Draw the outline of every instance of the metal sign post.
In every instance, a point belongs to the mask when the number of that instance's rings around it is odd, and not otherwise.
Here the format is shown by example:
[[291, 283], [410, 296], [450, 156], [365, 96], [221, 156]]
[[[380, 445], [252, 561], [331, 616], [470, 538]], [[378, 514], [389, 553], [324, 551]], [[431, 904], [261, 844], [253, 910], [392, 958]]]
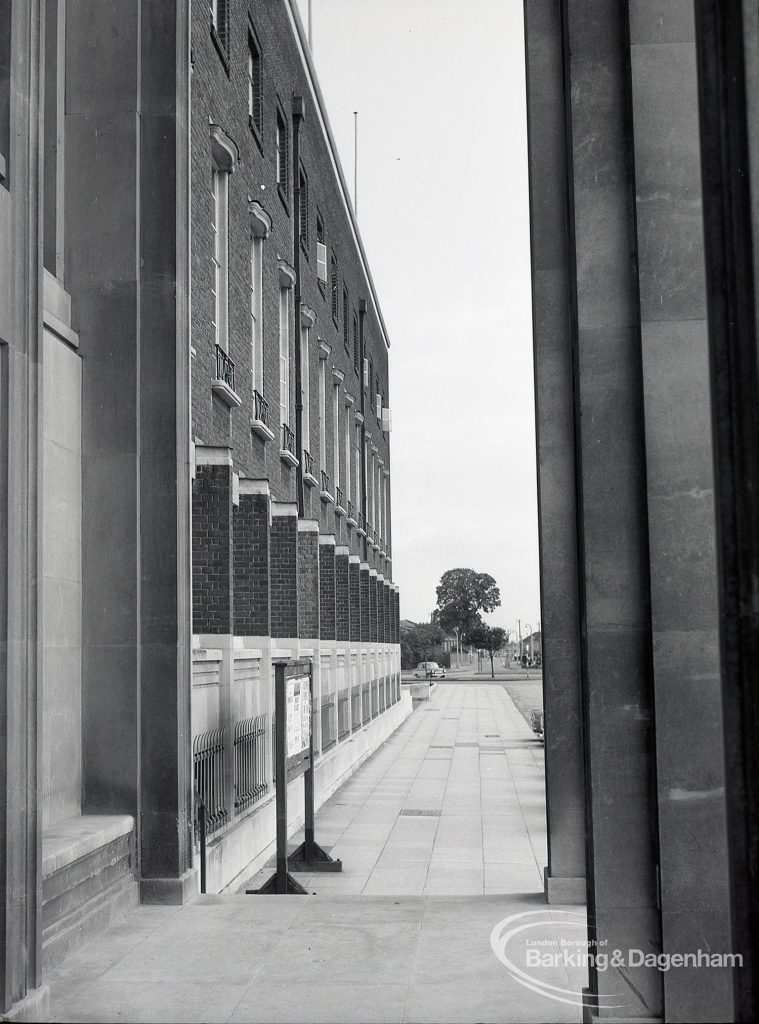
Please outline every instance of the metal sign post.
[[[310, 666], [296, 663], [289, 666], [286, 661], [275, 662], [275, 768], [276, 790], [276, 871], [259, 890], [246, 890], [250, 893], [267, 894], [308, 893], [289, 873], [287, 848], [288, 830], [287, 801], [288, 782], [293, 775], [298, 775], [307, 749], [309, 762], [311, 761], [310, 720], [310, 683], [308, 687], [307, 707], [304, 709], [301, 698], [303, 685], [310, 677]], [[303, 743], [303, 727], [304, 711], [308, 714], [309, 743], [306, 749]]]
[[[315, 840], [314, 814], [314, 766], [313, 729], [310, 729], [310, 737], [308, 766], [304, 775], [305, 814], [304, 841], [294, 852], [290, 859], [290, 869], [295, 872], [342, 872], [342, 860], [332, 858]], [[313, 707], [313, 676], [312, 671], [309, 676], [309, 683], [311, 699], [310, 703]]]

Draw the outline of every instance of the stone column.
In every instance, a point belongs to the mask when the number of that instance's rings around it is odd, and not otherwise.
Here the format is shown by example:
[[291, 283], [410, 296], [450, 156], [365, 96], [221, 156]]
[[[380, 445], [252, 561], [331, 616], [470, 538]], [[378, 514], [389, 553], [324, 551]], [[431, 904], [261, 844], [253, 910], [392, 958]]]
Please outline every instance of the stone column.
[[[585, 769], [588, 776], [587, 822], [589, 869], [588, 905], [590, 937], [608, 941], [609, 949], [658, 949], [661, 942], [657, 879], [656, 794], [653, 759], [653, 697], [649, 575], [639, 307], [635, 260], [636, 246], [627, 6], [612, 0], [567, 0], [566, 92], [571, 120], [572, 231], [575, 275], [573, 328], [581, 549], [583, 555], [580, 567], [583, 662]], [[600, 998], [599, 1018], [657, 1016], [662, 1014], [662, 974], [655, 968], [641, 966], [590, 972], [590, 994]], [[588, 88], [590, 82], [603, 82], [603, 89]], [[618, 1009], [604, 1008], [606, 996]]]
[[545, 745], [548, 864], [545, 870], [545, 892], [548, 903], [585, 903], [585, 789], [582, 742], [574, 420], [570, 314], [567, 153], [562, 55], [562, 6], [553, 0], [525, 0], [534, 349], [536, 412], [538, 452], [539, 535], [541, 570], [542, 663], [545, 716]]
[[189, 280], [188, 11], [180, 4], [155, 5], [148, 10], [135, 0], [115, 4], [66, 4], [66, 81], [65, 268], [82, 354], [83, 812], [132, 814], [136, 820], [143, 899], [178, 901], [195, 886], [189, 867], [192, 857], [190, 723], [191, 631], [189, 368], [188, 313]]
[[5, 125], [13, 141], [11, 152], [2, 141], [4, 169], [13, 187], [0, 187], [0, 333], [0, 579], [0, 865], [0, 1015], [10, 1013], [27, 1020], [46, 1020], [48, 1013], [48, 991], [41, 978], [41, 806], [42, 672], [37, 653], [42, 635], [37, 610], [37, 596], [42, 590], [41, 561], [36, 525], [40, 521], [41, 441], [37, 430], [40, 419], [42, 287], [39, 160], [41, 4], [7, 5], [2, 20], [2, 56], [12, 59], [6, 68], [13, 120]]
[[238, 636], [271, 636], [270, 592], [270, 510], [269, 485], [267, 481], [241, 479], [239, 483], [239, 505], [233, 509], [233, 562], [234, 580], [233, 587], [234, 627], [233, 632]]
[[[665, 20], [641, 3], [630, 5], [631, 62], [647, 480], [654, 668], [662, 938], [665, 951], [689, 952], [704, 948], [730, 950], [729, 874], [724, 793], [725, 753], [722, 740], [714, 479], [704, 256], [694, 15], [692, 0], [672, 0]], [[664, 973], [664, 1013], [667, 1021], [734, 1020], [730, 972], [688, 967]]]
[[726, 755], [725, 774], [726, 808], [729, 835], [732, 949], [743, 956], [743, 966], [734, 972], [734, 1009], [732, 1021], [759, 1020], [759, 845], [756, 840], [756, 823], [759, 818], [759, 695], [756, 684], [759, 643], [759, 618], [755, 596], [759, 567], [759, 427], [757, 337], [757, 285], [759, 278], [759, 34], [756, 5], [748, 0], [733, 5], [695, 0], [708, 312], [715, 470], [714, 477], [718, 532], [722, 707]]
[[[320, 597], [319, 614], [319, 635], [322, 640], [333, 640], [337, 639], [336, 620], [336, 584], [337, 566], [335, 540], [334, 535], [319, 535], [319, 593]], [[347, 557], [344, 564], [347, 571]]]
[[297, 585], [298, 565], [298, 530], [297, 505], [289, 503], [272, 502], [272, 512], [270, 566], [271, 621], [272, 637], [280, 639], [290, 639], [298, 636], [298, 589]]

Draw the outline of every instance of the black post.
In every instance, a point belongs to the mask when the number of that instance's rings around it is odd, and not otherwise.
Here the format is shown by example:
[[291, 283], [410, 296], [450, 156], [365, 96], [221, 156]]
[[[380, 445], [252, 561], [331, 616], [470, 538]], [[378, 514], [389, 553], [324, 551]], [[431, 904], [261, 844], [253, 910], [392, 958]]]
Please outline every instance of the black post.
[[[314, 760], [313, 729], [310, 729], [309, 756], [309, 765], [305, 773], [304, 783], [305, 803], [305, 825], [304, 858], [306, 862], [313, 862], [315, 858], [314, 851]], [[309, 685], [310, 705], [313, 709], [313, 664], [309, 670]]]
[[206, 839], [207, 831], [206, 808], [204, 803], [201, 798], [199, 806], [199, 827], [200, 849], [200, 890], [201, 894], [207, 893], [206, 876]]
[[287, 829], [287, 740], [285, 663], [275, 663], [276, 758], [275, 770], [276, 774], [276, 894], [286, 894], [288, 890]]

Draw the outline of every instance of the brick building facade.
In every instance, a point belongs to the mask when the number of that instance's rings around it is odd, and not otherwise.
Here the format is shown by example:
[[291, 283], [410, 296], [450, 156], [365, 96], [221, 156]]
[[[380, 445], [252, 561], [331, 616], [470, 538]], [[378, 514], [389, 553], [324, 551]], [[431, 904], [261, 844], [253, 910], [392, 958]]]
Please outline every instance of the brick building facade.
[[[211, 11], [203, 0], [192, 6], [191, 152], [192, 430], [195, 470], [192, 490], [194, 682], [192, 726], [197, 758], [206, 758], [222, 728], [228, 764], [235, 759], [234, 741], [254, 718], [269, 722], [273, 711], [272, 651], [311, 658], [314, 672], [314, 733], [318, 752], [341, 759], [341, 742], [400, 699], [400, 664], [391, 540], [388, 339], [307, 46], [293, 4], [232, 0]], [[212, 885], [222, 885], [245, 866], [220, 848], [235, 846], [219, 830], [212, 859]], [[237, 822], [231, 789], [218, 819], [226, 832], [255, 828], [256, 801]], [[351, 590], [349, 558], [356, 557], [365, 585]], [[351, 616], [363, 628], [351, 631]]]

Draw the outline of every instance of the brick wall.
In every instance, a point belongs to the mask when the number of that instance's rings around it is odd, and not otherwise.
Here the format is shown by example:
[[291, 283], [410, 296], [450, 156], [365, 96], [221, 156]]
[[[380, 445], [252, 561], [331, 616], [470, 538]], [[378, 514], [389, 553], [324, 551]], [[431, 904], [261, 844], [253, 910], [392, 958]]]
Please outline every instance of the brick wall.
[[269, 636], [271, 627], [269, 588], [269, 501], [265, 494], [241, 494], [239, 506], [233, 512], [234, 568], [234, 633], [243, 636]]
[[325, 543], [323, 537], [319, 544], [319, 634], [321, 639], [334, 640], [336, 636], [336, 568], [335, 545], [331, 543]]
[[396, 645], [400, 643], [400, 618], [399, 593], [396, 589], [393, 594], [394, 616], [394, 634], [393, 641]]
[[361, 585], [360, 566], [358, 562], [349, 560], [349, 638], [351, 642], [358, 642], [362, 639], [361, 616]]
[[209, 465], [197, 467], [192, 493], [193, 595], [193, 633], [228, 634], [233, 631], [232, 558], [232, 508], [231, 469], [228, 465], [216, 466]]
[[298, 627], [298, 637], [319, 639], [320, 634], [319, 536], [317, 525], [314, 521], [300, 521], [297, 537], [298, 557], [297, 561]]
[[271, 636], [285, 638], [296, 637], [298, 633], [297, 582], [297, 518], [293, 515], [273, 515], [270, 538]]
[[335, 596], [336, 618], [336, 640], [341, 641], [350, 641], [350, 604], [349, 559], [347, 548], [335, 551]]

